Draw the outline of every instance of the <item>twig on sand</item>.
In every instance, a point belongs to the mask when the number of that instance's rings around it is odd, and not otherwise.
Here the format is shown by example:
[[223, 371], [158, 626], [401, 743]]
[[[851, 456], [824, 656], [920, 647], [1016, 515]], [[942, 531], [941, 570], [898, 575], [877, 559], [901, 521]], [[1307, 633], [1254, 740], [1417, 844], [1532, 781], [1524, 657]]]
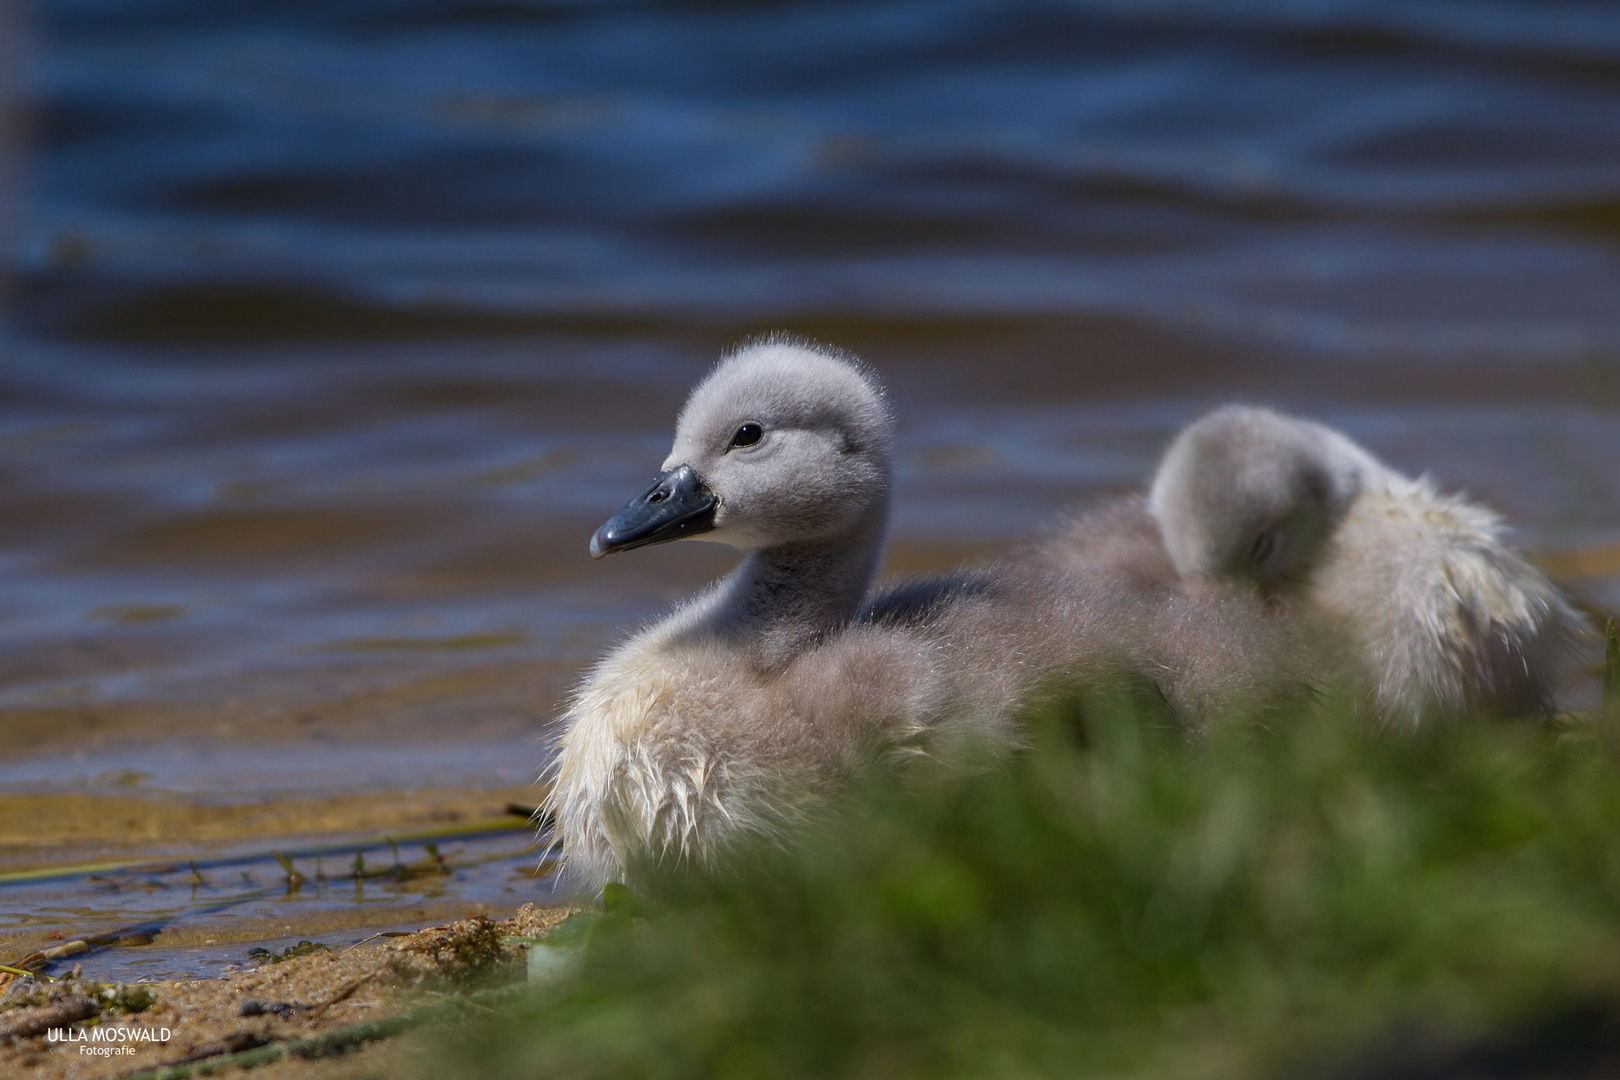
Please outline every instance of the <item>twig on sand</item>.
[[325, 1000], [310, 1007], [310, 1016], [319, 1018], [328, 1008], [349, 998], [363, 985], [375, 977], [379, 972], [373, 971], [351, 981]]
[[383, 931], [371, 935], [356, 942], [341, 950], [337, 955], [341, 956], [358, 947], [380, 938], [401, 937], [411, 936], [412, 931]]
[[99, 1005], [85, 997], [73, 996], [24, 1016], [0, 1024], [0, 1046], [15, 1039], [31, 1037], [45, 1032], [52, 1028], [61, 1027], [95, 1016], [101, 1011]]

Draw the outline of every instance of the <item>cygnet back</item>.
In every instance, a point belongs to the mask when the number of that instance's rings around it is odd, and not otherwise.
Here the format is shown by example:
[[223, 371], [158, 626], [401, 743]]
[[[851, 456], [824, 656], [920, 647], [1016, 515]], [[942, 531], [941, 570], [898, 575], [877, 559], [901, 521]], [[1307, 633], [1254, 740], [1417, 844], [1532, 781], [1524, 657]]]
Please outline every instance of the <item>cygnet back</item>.
[[1162, 699], [1177, 723], [1197, 736], [1224, 715], [1268, 709], [1309, 692], [1308, 644], [1289, 611], [1239, 583], [1184, 581], [1177, 575], [1144, 500], [1138, 497], [1113, 502], [1067, 522], [1002, 559], [939, 578], [899, 583], [874, 595], [867, 618], [880, 625], [905, 625], [936, 641], [953, 680], [952, 699], [958, 707], [931, 735], [939, 747], [1016, 746], [1022, 737], [1018, 719], [1029, 705], [1052, 696], [1139, 687]]
[[1185, 580], [1251, 582], [1278, 599], [1295, 602], [1345, 660], [1329, 673], [1348, 682], [1367, 710], [1386, 723], [1416, 726], [1480, 711], [1514, 715], [1544, 715], [1581, 620], [1556, 588], [1506, 542], [1504, 525], [1492, 511], [1391, 470], [1346, 436], [1322, 425], [1254, 407], [1228, 405], [1196, 421], [1174, 439], [1153, 482], [1150, 504], [1177, 570]]

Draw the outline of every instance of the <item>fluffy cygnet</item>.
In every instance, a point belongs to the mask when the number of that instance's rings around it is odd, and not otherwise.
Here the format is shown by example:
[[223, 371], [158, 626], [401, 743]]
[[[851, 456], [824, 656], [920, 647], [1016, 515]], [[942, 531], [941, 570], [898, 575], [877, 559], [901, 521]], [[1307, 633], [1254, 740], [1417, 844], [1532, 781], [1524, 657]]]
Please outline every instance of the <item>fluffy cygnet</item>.
[[1329, 649], [1343, 657], [1350, 684], [1373, 714], [1389, 724], [1416, 726], [1481, 710], [1501, 714], [1544, 714], [1550, 709], [1550, 690], [1580, 621], [1566, 600], [1542, 574], [1505, 544], [1503, 524], [1494, 513], [1460, 497], [1438, 493], [1428, 478], [1410, 479], [1389, 468], [1344, 435], [1326, 426], [1256, 407], [1230, 406], [1214, 410], [1182, 431], [1168, 449], [1151, 488], [1150, 503], [1175, 569], [1186, 579], [1253, 582], [1269, 595], [1296, 600], [1303, 616], [1325, 631]]
[[594, 668], [574, 697], [560, 738], [549, 802], [569, 872], [588, 889], [611, 881], [715, 868], [741, 839], [780, 836], [834, 792], [853, 771], [913, 744], [939, 709], [935, 650], [917, 635], [893, 628], [851, 627], [881, 555], [889, 508], [892, 418], [876, 383], [848, 357], [776, 337], [743, 348], [721, 362], [693, 391], [678, 419], [675, 440], [658, 479], [595, 533], [590, 546], [595, 557], [699, 534], [747, 553], [736, 569], [612, 651]]

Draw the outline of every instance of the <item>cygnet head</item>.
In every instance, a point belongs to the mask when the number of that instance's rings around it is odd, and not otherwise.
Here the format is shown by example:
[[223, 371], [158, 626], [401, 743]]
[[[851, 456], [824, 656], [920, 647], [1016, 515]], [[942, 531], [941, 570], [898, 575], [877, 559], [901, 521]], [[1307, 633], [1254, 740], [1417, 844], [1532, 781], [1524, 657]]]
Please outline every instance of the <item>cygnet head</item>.
[[1330, 428], [1256, 407], [1228, 406], [1213, 411], [1183, 430], [1169, 447], [1152, 484], [1149, 503], [1176, 571], [1185, 578], [1234, 578], [1254, 581], [1266, 587], [1282, 587], [1303, 577], [1357, 494], [1383, 472], [1384, 468], [1362, 448]]
[[828, 540], [860, 531], [882, 530], [886, 520], [891, 472], [890, 455], [893, 421], [877, 381], [850, 357], [795, 339], [778, 336], [745, 345], [722, 360], [691, 394], [678, 419], [673, 447], [663, 464], [660, 476], [595, 533], [590, 547], [594, 557], [700, 534], [746, 552]]

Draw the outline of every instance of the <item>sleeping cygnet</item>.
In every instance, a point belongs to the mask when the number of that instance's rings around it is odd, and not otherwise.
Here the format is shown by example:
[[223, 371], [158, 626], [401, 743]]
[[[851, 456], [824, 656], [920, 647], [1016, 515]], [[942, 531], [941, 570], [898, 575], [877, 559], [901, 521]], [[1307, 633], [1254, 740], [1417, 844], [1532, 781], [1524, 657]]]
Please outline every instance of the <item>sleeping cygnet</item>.
[[1415, 727], [1479, 712], [1507, 715], [1547, 715], [1552, 691], [1578, 630], [1579, 618], [1557, 588], [1505, 542], [1503, 525], [1495, 513], [1455, 495], [1440, 494], [1427, 478], [1411, 479], [1390, 469], [1346, 436], [1323, 425], [1255, 407], [1229, 406], [1211, 412], [1182, 431], [1168, 449], [1151, 488], [1150, 505], [1175, 568], [1185, 579], [1249, 581], [1271, 596], [1290, 599], [1325, 635], [1356, 698], [1381, 722]]
[[613, 650], [589, 673], [566, 714], [548, 799], [568, 872], [584, 887], [718, 867], [741, 840], [781, 837], [824, 802], [856, 769], [910, 749], [939, 709], [935, 649], [918, 635], [894, 628], [852, 626], [881, 555], [889, 511], [891, 415], [875, 382], [852, 360], [781, 337], [746, 346], [721, 362], [693, 391], [678, 419], [674, 444], [656, 480], [596, 532], [590, 544], [595, 557], [701, 534], [746, 553], [734, 570]]

